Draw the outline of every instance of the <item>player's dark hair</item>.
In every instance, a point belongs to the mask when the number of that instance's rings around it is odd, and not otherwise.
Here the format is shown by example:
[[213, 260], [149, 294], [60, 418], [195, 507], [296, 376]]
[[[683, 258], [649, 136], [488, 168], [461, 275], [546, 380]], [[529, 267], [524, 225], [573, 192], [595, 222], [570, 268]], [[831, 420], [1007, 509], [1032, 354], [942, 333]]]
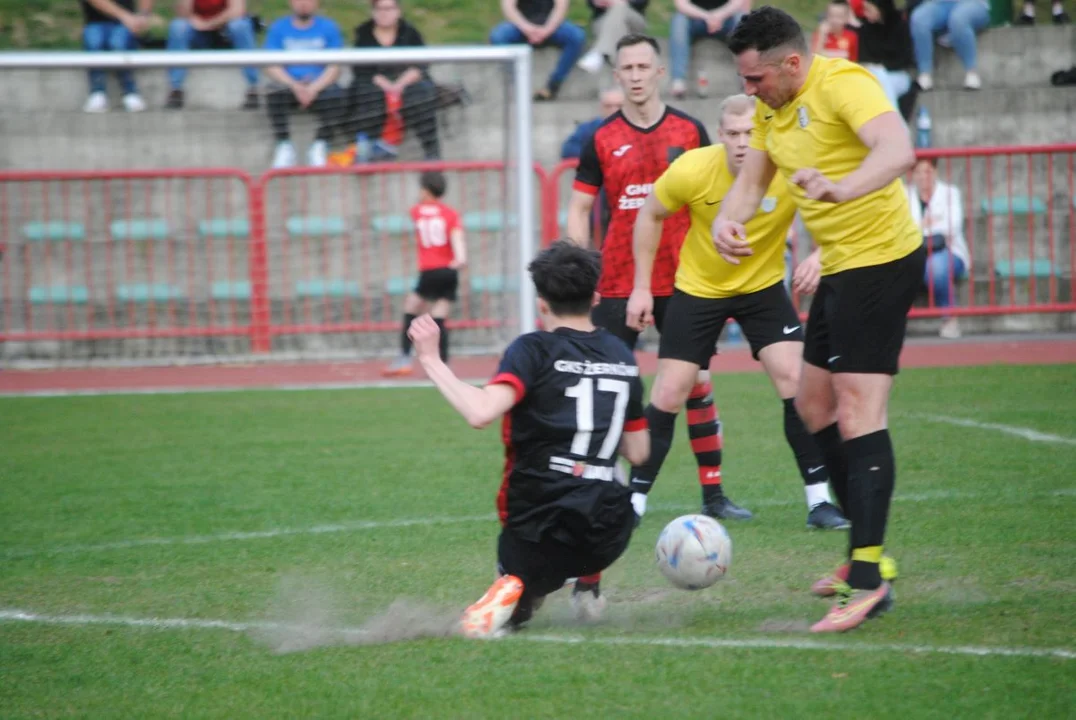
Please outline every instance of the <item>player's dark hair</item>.
[[583, 248], [566, 239], [556, 241], [536, 256], [528, 267], [538, 295], [549, 304], [551, 311], [560, 317], [589, 315], [601, 272], [601, 257], [598, 252]]
[[420, 187], [436, 198], [440, 198], [446, 193], [446, 180], [443, 174], [438, 171], [424, 171], [420, 177]]
[[657, 55], [662, 55], [658, 41], [654, 37], [639, 33], [630, 33], [621, 37], [617, 42], [615, 48], [617, 53], [623, 48], [643, 44], [647, 44], [651, 46]]
[[807, 45], [802, 29], [793, 17], [782, 10], [769, 6], [763, 6], [744, 16], [727, 41], [727, 47], [736, 56], [753, 49], [763, 54], [776, 49], [786, 47], [803, 53], [807, 53]]

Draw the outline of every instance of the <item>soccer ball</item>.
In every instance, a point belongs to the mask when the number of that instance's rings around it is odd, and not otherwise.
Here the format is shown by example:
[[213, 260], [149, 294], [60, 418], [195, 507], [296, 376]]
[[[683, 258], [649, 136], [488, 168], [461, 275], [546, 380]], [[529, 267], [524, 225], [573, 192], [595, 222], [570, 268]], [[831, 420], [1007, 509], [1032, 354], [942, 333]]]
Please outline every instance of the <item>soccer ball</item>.
[[711, 586], [725, 575], [731, 563], [732, 555], [732, 543], [727, 531], [717, 520], [704, 515], [685, 515], [675, 519], [664, 528], [658, 539], [656, 547], [656, 558], [659, 569], [669, 582], [678, 588], [688, 590], [697, 590]]

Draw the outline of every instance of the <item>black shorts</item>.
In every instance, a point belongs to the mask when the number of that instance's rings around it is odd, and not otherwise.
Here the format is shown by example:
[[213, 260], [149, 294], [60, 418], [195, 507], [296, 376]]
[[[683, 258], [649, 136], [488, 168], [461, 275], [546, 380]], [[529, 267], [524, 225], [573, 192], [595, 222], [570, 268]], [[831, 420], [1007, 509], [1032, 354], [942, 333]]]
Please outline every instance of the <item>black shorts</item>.
[[441, 300], [456, 301], [459, 281], [459, 275], [457, 269], [447, 268], [439, 268], [422, 271], [419, 276], [414, 292], [424, 300], [431, 302]]
[[670, 301], [659, 348], [659, 358], [675, 359], [697, 364], [704, 369], [708, 367], [718, 339], [728, 319], [735, 319], [749, 343], [754, 359], [765, 346], [779, 342], [790, 341], [802, 342], [804, 336], [800, 321], [782, 281], [753, 293], [724, 298], [701, 298], [676, 290]]
[[[626, 343], [630, 349], [634, 350], [640, 333], [626, 325], [626, 318], [627, 298], [602, 298], [598, 305], [592, 309], [592, 322], [597, 326], [605, 329]], [[670, 297], [653, 297], [654, 303], [653, 313], [656, 328], [660, 334], [663, 328], [663, 322]]]
[[537, 600], [563, 587], [567, 580], [594, 574], [603, 571], [615, 562], [628, 546], [635, 522], [635, 516], [629, 505], [622, 523], [607, 529], [604, 536], [586, 544], [568, 543], [547, 534], [538, 542], [527, 541], [507, 527], [502, 530], [498, 542], [498, 569], [501, 574], [511, 574], [521, 579], [524, 585], [525, 600]]
[[906, 330], [907, 316], [922, 282], [926, 259], [926, 250], [922, 246], [903, 258], [879, 265], [846, 270], [822, 278], [809, 310], [804, 351], [804, 362], [833, 372], [848, 373], [897, 374], [901, 352]]

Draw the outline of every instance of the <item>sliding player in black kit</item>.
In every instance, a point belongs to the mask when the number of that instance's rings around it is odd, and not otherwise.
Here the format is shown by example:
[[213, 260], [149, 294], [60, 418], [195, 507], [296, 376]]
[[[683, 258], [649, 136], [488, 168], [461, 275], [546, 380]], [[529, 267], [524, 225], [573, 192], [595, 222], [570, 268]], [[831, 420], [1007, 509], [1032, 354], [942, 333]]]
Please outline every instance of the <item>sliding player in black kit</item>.
[[539, 297], [538, 310], [544, 330], [521, 335], [508, 347], [492, 380], [483, 388], [460, 381], [440, 359], [438, 327], [428, 315], [415, 320], [409, 331], [423, 369], [451, 405], [476, 429], [502, 418], [506, 457], [503, 482], [496, 502], [503, 527], [498, 542], [498, 580], [462, 616], [460, 630], [466, 637], [494, 638], [527, 621], [546, 595], [562, 587], [568, 579], [598, 573], [613, 563], [626, 549], [636, 520], [629, 489], [613, 479], [618, 453], [634, 464], [642, 464], [649, 454], [649, 435], [643, 413], [643, 388], [633, 354], [621, 340], [590, 322], [591, 309], [599, 299], [596, 290], [601, 270], [600, 255], [561, 240], [539, 254], [528, 266]]

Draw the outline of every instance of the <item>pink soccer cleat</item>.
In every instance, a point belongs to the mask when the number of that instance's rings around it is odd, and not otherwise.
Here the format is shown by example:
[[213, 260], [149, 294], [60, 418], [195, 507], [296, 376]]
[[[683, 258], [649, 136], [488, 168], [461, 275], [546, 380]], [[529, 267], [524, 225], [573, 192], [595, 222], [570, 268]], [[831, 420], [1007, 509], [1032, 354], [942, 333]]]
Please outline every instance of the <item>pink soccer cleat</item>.
[[880, 615], [890, 609], [893, 603], [892, 589], [888, 582], [883, 581], [879, 587], [873, 590], [853, 589], [845, 585], [837, 591], [840, 597], [838, 603], [832, 607], [825, 617], [810, 628], [812, 633], [835, 632], [843, 632], [857, 627], [869, 619]]
[[811, 593], [819, 597], [831, 597], [837, 594], [838, 590], [846, 585], [851, 565], [846, 562], [838, 567], [830, 574], [816, 581], [811, 587]]

